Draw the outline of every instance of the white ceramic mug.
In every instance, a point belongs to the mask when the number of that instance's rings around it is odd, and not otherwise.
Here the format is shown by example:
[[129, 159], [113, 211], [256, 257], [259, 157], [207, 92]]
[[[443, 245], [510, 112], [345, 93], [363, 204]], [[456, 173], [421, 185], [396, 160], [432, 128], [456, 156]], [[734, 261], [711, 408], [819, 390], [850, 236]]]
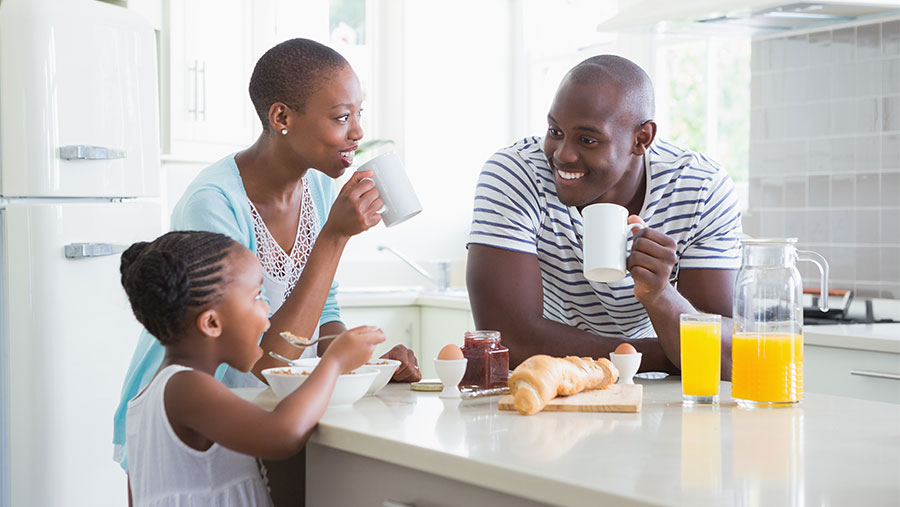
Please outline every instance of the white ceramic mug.
[[385, 206], [379, 211], [386, 226], [390, 227], [403, 222], [421, 212], [422, 208], [414, 189], [405, 172], [402, 162], [396, 153], [390, 152], [378, 156], [360, 166], [358, 171], [373, 171], [372, 179]]
[[626, 275], [626, 251], [627, 239], [634, 229], [638, 229], [646, 227], [641, 223], [627, 224], [628, 212], [625, 208], [619, 205], [610, 203], [600, 203], [587, 206], [583, 210], [583, 251], [584, 261], [583, 272], [585, 277], [589, 280], [600, 282], [613, 282], [623, 279]]

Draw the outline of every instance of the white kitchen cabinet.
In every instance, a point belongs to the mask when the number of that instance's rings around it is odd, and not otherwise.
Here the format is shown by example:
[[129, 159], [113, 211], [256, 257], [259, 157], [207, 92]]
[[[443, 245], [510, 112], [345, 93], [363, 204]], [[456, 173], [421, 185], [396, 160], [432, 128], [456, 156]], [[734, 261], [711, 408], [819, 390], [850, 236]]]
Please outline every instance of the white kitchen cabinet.
[[245, 147], [251, 143], [257, 118], [247, 91], [250, 76], [255, 63], [253, 52], [253, 0], [170, 0], [166, 14], [168, 24], [167, 37], [163, 37], [162, 96], [163, 109], [166, 113], [163, 152], [178, 156], [214, 160], [228, 153]]
[[[309, 443], [307, 449], [306, 485], [306, 504], [311, 505], [344, 505], [401, 507], [420, 505], [434, 507], [479, 506], [506, 507], [536, 507], [547, 505], [533, 500], [492, 490], [485, 487], [463, 482], [425, 471], [353, 453], [314, 443]], [[353, 487], [347, 487], [345, 477], [354, 477]], [[487, 486], [492, 477], [484, 477], [484, 481]], [[460, 461], [457, 466], [466, 466]], [[438, 438], [444, 435], [436, 432]]]
[[378, 346], [375, 353], [376, 357], [381, 355], [397, 344], [401, 344], [412, 349], [420, 358], [418, 339], [420, 335], [420, 323], [419, 310], [418, 306], [348, 307], [344, 306], [341, 311], [342, 320], [347, 327], [351, 328], [363, 325], [374, 325], [380, 327], [386, 334], [387, 340]]
[[423, 377], [433, 378], [437, 376], [433, 362], [442, 347], [449, 344], [463, 345], [465, 331], [471, 331], [475, 329], [471, 311], [467, 310], [439, 307], [421, 306], [421, 353], [417, 352]]
[[889, 352], [883, 352], [806, 344], [804, 348], [804, 383], [806, 392], [829, 394], [885, 402], [900, 403], [900, 354]]

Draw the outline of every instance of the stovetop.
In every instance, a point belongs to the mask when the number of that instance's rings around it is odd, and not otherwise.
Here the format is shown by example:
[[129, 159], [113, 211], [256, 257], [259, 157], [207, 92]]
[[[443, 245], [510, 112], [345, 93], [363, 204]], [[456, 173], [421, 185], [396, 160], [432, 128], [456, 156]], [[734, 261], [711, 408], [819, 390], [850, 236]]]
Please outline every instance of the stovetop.
[[804, 325], [824, 325], [847, 324], [897, 323], [897, 320], [887, 318], [875, 319], [870, 310], [866, 317], [860, 318], [853, 318], [845, 316], [844, 310], [833, 309], [826, 312], [822, 312], [816, 308], [804, 308], [804, 317], [803, 319]]
[[804, 325], [826, 325], [849, 324], [861, 324], [884, 323], [896, 323], [900, 321], [892, 319], [876, 319], [868, 320], [864, 318], [849, 318], [841, 316], [839, 317], [810, 317], [804, 316], [803, 321]]

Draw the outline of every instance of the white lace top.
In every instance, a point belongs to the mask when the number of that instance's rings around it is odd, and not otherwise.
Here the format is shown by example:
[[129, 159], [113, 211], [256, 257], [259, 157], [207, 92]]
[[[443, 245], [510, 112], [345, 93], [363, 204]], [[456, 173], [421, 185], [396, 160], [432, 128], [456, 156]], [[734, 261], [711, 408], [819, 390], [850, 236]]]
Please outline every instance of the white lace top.
[[290, 253], [285, 252], [271, 234], [254, 204], [249, 202], [257, 247], [257, 255], [263, 267], [265, 281], [269, 281], [272, 285], [265, 288], [278, 290], [266, 290], [273, 313], [290, 294], [297, 282], [308, 259], [320, 228], [319, 218], [307, 185], [304, 178], [301, 198], [300, 217], [296, 234]]
[[[269, 300], [270, 312], [276, 312], [292, 292], [306, 264], [320, 229], [319, 217], [304, 177], [301, 200], [300, 215], [297, 232], [290, 253], [285, 252], [272, 235], [252, 202], [248, 199], [257, 247], [257, 256], [263, 268], [263, 292]], [[266, 387], [253, 373], [244, 373], [229, 367], [223, 378], [223, 382], [230, 387]], [[300, 357], [316, 357], [316, 347], [306, 347]], [[313, 334], [312, 339], [318, 337], [318, 327]]]

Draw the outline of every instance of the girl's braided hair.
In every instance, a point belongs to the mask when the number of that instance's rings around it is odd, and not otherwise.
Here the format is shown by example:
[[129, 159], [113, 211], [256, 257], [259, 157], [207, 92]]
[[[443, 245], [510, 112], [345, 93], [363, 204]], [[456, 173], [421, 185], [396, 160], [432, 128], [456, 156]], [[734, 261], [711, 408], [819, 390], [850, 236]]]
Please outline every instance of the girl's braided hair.
[[216, 302], [223, 294], [225, 258], [236, 244], [230, 237], [221, 234], [202, 231], [174, 231], [164, 235], [151, 242], [139, 242], [132, 245], [122, 254], [120, 268], [121, 280], [136, 318], [144, 327], [164, 345], [176, 344], [183, 327], [183, 319], [189, 308], [207, 306]]

